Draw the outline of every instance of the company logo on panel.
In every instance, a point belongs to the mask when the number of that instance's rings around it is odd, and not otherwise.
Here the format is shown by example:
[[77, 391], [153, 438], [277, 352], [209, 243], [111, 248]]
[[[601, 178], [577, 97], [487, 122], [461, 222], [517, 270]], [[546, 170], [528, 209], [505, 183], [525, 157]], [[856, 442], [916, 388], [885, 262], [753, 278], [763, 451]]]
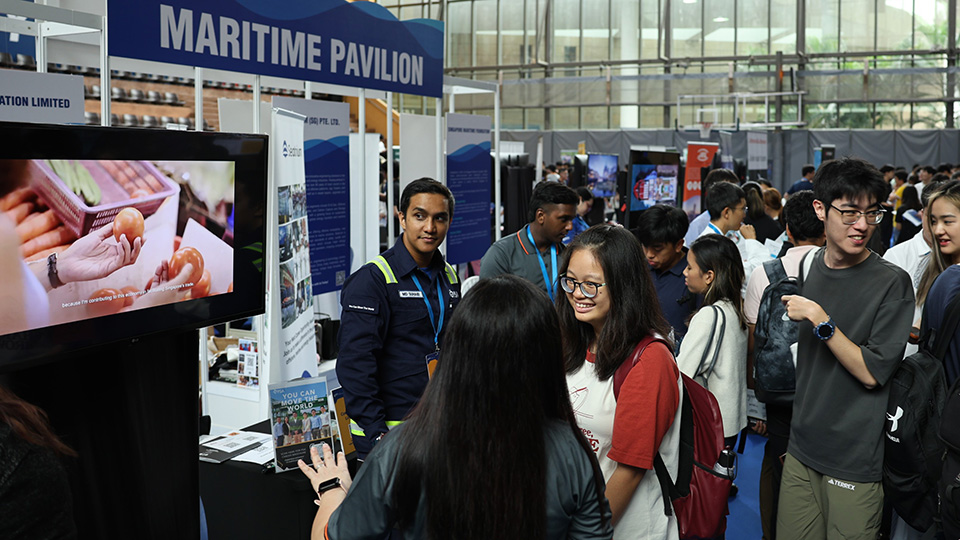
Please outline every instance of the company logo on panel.
[[285, 157], [298, 157], [302, 156], [303, 150], [301, 147], [297, 147], [292, 145], [288, 145], [287, 141], [284, 140], [283, 144], [282, 155]]

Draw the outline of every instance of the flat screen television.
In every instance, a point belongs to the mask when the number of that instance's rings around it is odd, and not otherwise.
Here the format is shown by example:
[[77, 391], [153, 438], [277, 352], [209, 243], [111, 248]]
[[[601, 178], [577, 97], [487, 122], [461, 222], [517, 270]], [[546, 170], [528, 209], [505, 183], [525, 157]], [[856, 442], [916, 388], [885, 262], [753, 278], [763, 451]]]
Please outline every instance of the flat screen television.
[[0, 318], [0, 371], [69, 355], [80, 349], [177, 329], [194, 328], [262, 313], [265, 300], [264, 258], [267, 172], [267, 136], [259, 135], [10, 123], [0, 123], [0, 211], [0, 244], [8, 251], [0, 267], [0, 290], [5, 312]]
[[657, 204], [677, 205], [678, 197], [678, 183], [680, 164], [680, 153], [670, 152], [648, 151], [632, 151], [630, 182], [630, 211], [641, 211]]
[[614, 154], [588, 154], [587, 170], [588, 169], [587, 185], [590, 186], [595, 197], [611, 197], [615, 194], [618, 166], [618, 155]]

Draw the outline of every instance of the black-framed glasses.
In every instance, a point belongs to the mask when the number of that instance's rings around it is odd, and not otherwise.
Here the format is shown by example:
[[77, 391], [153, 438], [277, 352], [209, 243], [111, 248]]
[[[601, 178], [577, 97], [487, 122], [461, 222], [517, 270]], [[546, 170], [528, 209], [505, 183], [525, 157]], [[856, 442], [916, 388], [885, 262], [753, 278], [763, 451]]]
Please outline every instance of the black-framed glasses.
[[834, 209], [840, 213], [842, 223], [846, 225], [852, 225], [858, 222], [861, 216], [865, 218], [867, 224], [872, 225], [878, 224], [882, 221], [885, 210], [880, 209], [863, 212], [856, 210], [846, 210], [838, 208], [831, 203], [830, 207]]
[[605, 286], [607, 283], [597, 283], [589, 281], [580, 282], [566, 276], [561, 276], [559, 280], [562, 289], [567, 293], [573, 293], [578, 286], [583, 295], [588, 298], [593, 298], [598, 294], [599, 288]]

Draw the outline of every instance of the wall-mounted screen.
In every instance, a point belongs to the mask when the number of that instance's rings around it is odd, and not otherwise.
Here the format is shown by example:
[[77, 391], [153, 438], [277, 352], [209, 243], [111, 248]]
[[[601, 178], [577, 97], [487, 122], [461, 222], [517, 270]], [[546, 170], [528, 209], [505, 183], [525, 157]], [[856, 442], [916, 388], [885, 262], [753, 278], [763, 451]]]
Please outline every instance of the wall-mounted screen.
[[263, 250], [265, 235], [267, 164], [266, 136], [157, 130], [0, 123], [0, 179], [0, 245], [7, 255], [0, 264], [0, 295], [4, 300], [4, 314], [0, 318], [0, 370], [92, 346], [180, 328], [195, 327], [263, 312], [264, 304]]
[[588, 161], [587, 165], [588, 171], [587, 185], [590, 186], [595, 197], [611, 197], [615, 194], [618, 166], [618, 156], [615, 154], [588, 154]]

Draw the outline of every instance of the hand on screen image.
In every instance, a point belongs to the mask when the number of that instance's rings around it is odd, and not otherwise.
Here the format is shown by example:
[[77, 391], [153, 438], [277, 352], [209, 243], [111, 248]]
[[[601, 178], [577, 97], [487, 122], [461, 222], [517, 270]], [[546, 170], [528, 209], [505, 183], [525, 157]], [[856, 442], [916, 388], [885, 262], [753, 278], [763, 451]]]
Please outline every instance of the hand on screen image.
[[125, 235], [121, 235], [118, 242], [114, 237], [113, 224], [109, 223], [74, 242], [70, 247], [58, 256], [59, 278], [65, 283], [98, 279], [105, 277], [125, 266], [134, 264], [139, 256], [145, 238], [135, 238], [132, 244]]
[[139, 309], [181, 301], [191, 289], [186, 286], [193, 272], [193, 265], [189, 263], [185, 265], [177, 276], [170, 277], [169, 261], [164, 260], [157, 268], [156, 272], [147, 286], [145, 294], [136, 299], [131, 309]]

